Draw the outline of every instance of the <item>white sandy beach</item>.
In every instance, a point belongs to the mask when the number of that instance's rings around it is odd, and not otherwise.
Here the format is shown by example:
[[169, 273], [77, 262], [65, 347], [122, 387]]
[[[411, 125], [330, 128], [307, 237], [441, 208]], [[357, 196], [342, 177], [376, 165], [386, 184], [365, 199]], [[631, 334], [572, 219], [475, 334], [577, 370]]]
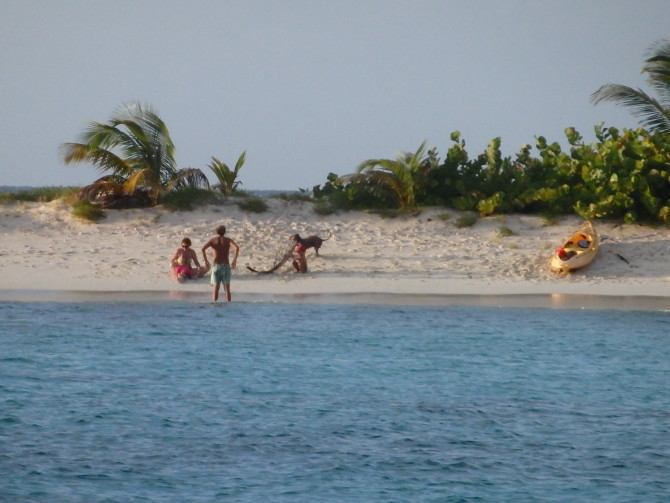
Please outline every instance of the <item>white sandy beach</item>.
[[[260, 214], [241, 211], [232, 200], [221, 206], [209, 206], [190, 212], [169, 212], [161, 207], [132, 210], [107, 210], [107, 217], [96, 224], [73, 217], [64, 202], [11, 204], [0, 207], [0, 300], [51, 299], [89, 300], [102, 296], [129, 299], [139, 297], [208, 300], [211, 294], [208, 276], [181, 285], [172, 277], [168, 261], [184, 236], [190, 237], [200, 259], [200, 249], [219, 224], [227, 225], [228, 234], [241, 248], [232, 283], [233, 300], [286, 299], [309, 301], [337, 298], [352, 301], [439, 303], [446, 300], [474, 303], [484, 300], [497, 305], [602, 306], [626, 308], [645, 305], [660, 309], [670, 308], [670, 267], [668, 263], [670, 228], [594, 222], [603, 242], [598, 255], [591, 265], [572, 274], [557, 275], [547, 266], [553, 250], [582, 222], [578, 217], [567, 217], [548, 227], [539, 216], [512, 215], [482, 218], [470, 228], [456, 228], [458, 213], [440, 208], [425, 209], [417, 216], [386, 218], [374, 213], [342, 212], [322, 217], [314, 213], [310, 203], [268, 199], [270, 210]], [[292, 233], [327, 235], [332, 232], [317, 258], [311, 248], [307, 253], [309, 272], [303, 275], [294, 273], [290, 262], [273, 274], [257, 275], [245, 269], [247, 265], [261, 270], [269, 267]], [[503, 225], [516, 234], [505, 238], [499, 231]]]

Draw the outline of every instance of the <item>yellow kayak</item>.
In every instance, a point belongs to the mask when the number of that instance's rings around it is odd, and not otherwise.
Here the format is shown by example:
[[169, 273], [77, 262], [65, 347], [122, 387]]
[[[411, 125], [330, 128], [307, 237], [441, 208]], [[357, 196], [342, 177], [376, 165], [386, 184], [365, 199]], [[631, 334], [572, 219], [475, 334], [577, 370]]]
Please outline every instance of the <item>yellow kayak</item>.
[[557, 248], [552, 257], [550, 264], [553, 269], [559, 272], [565, 272], [584, 267], [590, 263], [595, 257], [599, 248], [599, 235], [593, 226], [590, 221], [586, 221], [565, 241], [563, 245]]

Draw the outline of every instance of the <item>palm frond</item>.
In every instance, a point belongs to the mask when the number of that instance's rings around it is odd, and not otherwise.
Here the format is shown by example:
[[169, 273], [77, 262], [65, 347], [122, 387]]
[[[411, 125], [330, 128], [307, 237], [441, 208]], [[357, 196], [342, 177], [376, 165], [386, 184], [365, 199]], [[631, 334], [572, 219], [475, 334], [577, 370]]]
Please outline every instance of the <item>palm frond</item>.
[[414, 189], [411, 174], [402, 163], [394, 160], [382, 159], [364, 161], [358, 168], [357, 173], [350, 178], [351, 182], [358, 183], [365, 181], [373, 194], [379, 196], [391, 194], [401, 209], [410, 209], [415, 205], [414, 196]]
[[150, 187], [156, 185], [154, 184], [153, 173], [148, 169], [143, 169], [135, 172], [127, 178], [124, 184], [124, 189], [126, 193], [131, 194], [137, 190], [141, 187]]
[[147, 168], [146, 169], [134, 172], [131, 176], [128, 177], [123, 185], [125, 194], [131, 195], [141, 190], [149, 193], [153, 204], [157, 204], [163, 191], [163, 188], [159, 181], [155, 179], [154, 173], [151, 169]]
[[422, 167], [427, 160], [425, 140], [414, 153], [399, 153], [395, 159], [372, 159], [362, 162], [357, 168], [357, 180], [361, 177], [367, 178], [367, 182], [376, 190], [381, 190], [392, 194], [400, 208], [404, 210], [412, 209], [416, 206], [415, 191], [423, 172]]
[[119, 145], [123, 152], [138, 169], [151, 169], [157, 178], [166, 179], [172, 179], [176, 171], [176, 163], [174, 157], [174, 146], [164, 121], [149, 107], [136, 103], [127, 103], [118, 108], [112, 117], [110, 124], [122, 134], [123, 128], [128, 131]]
[[123, 186], [115, 176], [111, 175], [109, 176], [103, 177], [90, 184], [79, 189], [77, 196], [81, 200], [95, 201], [95, 200], [106, 197], [114, 197], [123, 194]]
[[[81, 136], [80, 143], [66, 143], [62, 145], [63, 159], [66, 164], [88, 162], [92, 164], [101, 172], [110, 172], [114, 175], [124, 177], [124, 190], [131, 195], [142, 188], [145, 196], [147, 191], [151, 193], [154, 203], [157, 202], [162, 190], [176, 177], [177, 169], [174, 153], [175, 149], [168, 130], [163, 120], [150, 108], [135, 102], [131, 102], [123, 105], [115, 110], [107, 124], [89, 122]], [[192, 179], [192, 183], [209, 183], [205, 180]]]
[[212, 162], [208, 166], [212, 171], [219, 182], [219, 185], [222, 192], [227, 195], [232, 195], [241, 182], [236, 180], [241, 168], [244, 164], [246, 157], [246, 150], [239, 157], [236, 163], [234, 170], [231, 170], [227, 164], [212, 156]]
[[234, 173], [237, 175], [244, 164], [246, 159], [246, 151], [243, 151], [243, 152], [239, 157], [237, 161], [234, 169]]
[[670, 41], [664, 40], [653, 45], [650, 49], [651, 56], [646, 60], [642, 72], [648, 74], [648, 84], [652, 87], [659, 97], [659, 101], [663, 104], [664, 108], [670, 108]]
[[215, 157], [212, 157], [212, 162], [208, 166], [213, 172], [221, 184], [228, 184], [232, 176], [232, 172], [226, 164]]
[[616, 84], [607, 84], [602, 86], [592, 95], [591, 99], [594, 104], [605, 102], [614, 102], [615, 104], [629, 108], [632, 114], [640, 119], [640, 123], [651, 131], [657, 133], [670, 134], [670, 119], [669, 110], [661, 105], [658, 101], [639, 89], [634, 89], [630, 87]]
[[81, 137], [81, 143], [87, 144], [91, 150], [99, 149], [112, 149], [123, 143], [125, 139], [122, 132], [112, 125], [95, 122], [92, 121], [87, 123], [84, 131]]
[[63, 159], [66, 164], [89, 162], [95, 166], [101, 173], [109, 171], [116, 175], [127, 175], [129, 172], [129, 168], [126, 162], [112, 152], [104, 149], [97, 149], [91, 150], [87, 145], [74, 143], [66, 143], [62, 145], [63, 155]]
[[416, 164], [417, 168], [419, 165], [426, 156], [425, 152], [427, 147], [427, 141], [424, 140], [417, 150], [414, 154], [410, 156], [410, 161], [415, 164]]
[[652, 132], [666, 135], [670, 134], [670, 40], [661, 40], [650, 47], [649, 52], [650, 56], [645, 62], [641, 72], [647, 74], [649, 83], [653, 90], [658, 94], [659, 100], [653, 98], [640, 89], [634, 89], [627, 86], [615, 84], [607, 84], [599, 88], [591, 97], [592, 103], [596, 104], [607, 101], [629, 108], [632, 114], [639, 118], [641, 125]]
[[177, 171], [174, 181], [173, 179], [168, 187], [168, 191], [177, 190], [184, 188], [195, 188], [209, 190], [210, 186], [209, 181], [205, 175], [200, 169], [194, 168], [186, 168]]
[[87, 160], [89, 151], [88, 146], [80, 143], [65, 143], [61, 145], [61, 149], [64, 163], [67, 164], [83, 162]]

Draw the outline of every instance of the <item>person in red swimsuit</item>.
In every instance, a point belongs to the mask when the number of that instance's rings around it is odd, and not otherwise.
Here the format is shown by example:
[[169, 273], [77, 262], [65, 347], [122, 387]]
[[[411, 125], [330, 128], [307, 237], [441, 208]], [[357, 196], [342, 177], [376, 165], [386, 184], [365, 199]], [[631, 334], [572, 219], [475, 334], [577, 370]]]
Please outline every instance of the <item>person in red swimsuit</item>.
[[201, 267], [195, 252], [191, 247], [191, 240], [187, 237], [181, 241], [181, 247], [176, 250], [172, 257], [170, 262], [173, 274], [178, 282], [182, 283], [188, 279], [194, 279], [203, 276], [209, 270], [209, 266]]
[[300, 273], [307, 273], [307, 263], [305, 254], [306, 250], [305, 246], [297, 242], [293, 251], [293, 261], [292, 263], [296, 271]]

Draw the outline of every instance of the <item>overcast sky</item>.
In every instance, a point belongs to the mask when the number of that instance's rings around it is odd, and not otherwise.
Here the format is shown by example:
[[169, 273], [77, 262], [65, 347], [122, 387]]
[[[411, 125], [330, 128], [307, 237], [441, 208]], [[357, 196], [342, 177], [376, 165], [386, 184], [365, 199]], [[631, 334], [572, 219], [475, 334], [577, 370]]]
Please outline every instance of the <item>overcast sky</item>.
[[118, 105], [136, 100], [151, 106], [167, 124], [175, 145], [179, 168], [200, 168], [215, 182], [208, 165], [213, 155], [232, 167], [244, 149], [248, 158], [241, 172], [242, 188], [294, 190], [324, 183], [329, 172], [349, 174], [366, 158], [394, 158], [400, 151], [415, 151], [424, 140], [444, 158], [452, 131], [460, 129], [470, 155], [481, 153], [492, 138], [501, 136], [503, 152], [509, 156], [541, 135], [566, 147], [564, 128], [574, 125], [588, 141], [594, 141], [593, 126], [601, 122], [621, 128], [638, 127], [630, 113], [611, 104], [591, 105], [589, 96], [605, 82], [649, 89], [640, 71], [652, 43], [669, 37], [670, 0], [278, 0], [274, 1], [118, 0], [109, 3], [86, 0], [0, 0], [0, 185], [87, 185], [99, 176], [88, 164], [64, 166], [58, 146], [78, 139], [87, 121], [106, 122]]

